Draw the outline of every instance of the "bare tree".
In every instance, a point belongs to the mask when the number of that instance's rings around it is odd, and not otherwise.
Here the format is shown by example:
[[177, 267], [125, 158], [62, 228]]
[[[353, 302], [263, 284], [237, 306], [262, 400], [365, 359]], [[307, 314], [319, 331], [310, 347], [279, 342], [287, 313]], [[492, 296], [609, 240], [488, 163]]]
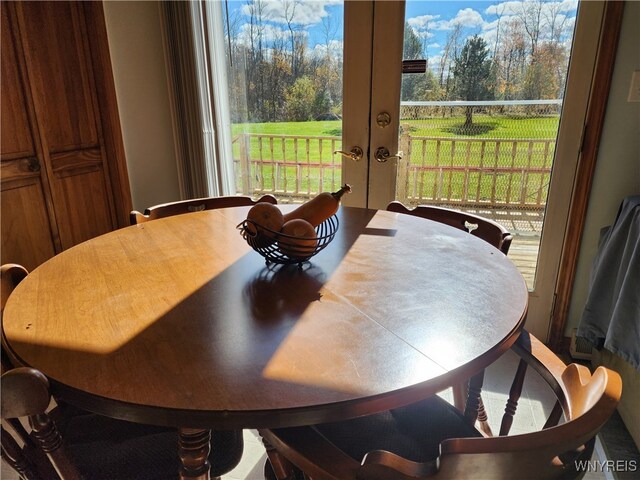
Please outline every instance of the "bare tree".
[[456, 23], [451, 31], [448, 33], [445, 46], [442, 53], [439, 64], [439, 82], [441, 87], [445, 88], [447, 94], [449, 90], [449, 80], [451, 73], [451, 68], [457, 56], [462, 30], [462, 26], [458, 23]]
[[495, 14], [497, 18], [496, 22], [496, 36], [493, 49], [492, 62], [492, 70], [495, 76], [494, 89], [494, 98], [497, 98], [498, 94], [499, 87], [501, 82], [501, 72], [498, 52], [498, 48], [500, 44], [501, 38], [500, 36], [501, 32], [501, 25], [502, 17], [504, 13], [506, 8], [506, 4], [500, 4], [497, 8], [502, 7], [500, 11], [496, 10]]
[[334, 19], [331, 15], [327, 15], [322, 18], [321, 27], [322, 37], [324, 41], [324, 45], [326, 49], [326, 57], [330, 58], [331, 56], [330, 50], [332, 42], [336, 39], [340, 25], [339, 23], [334, 21]]
[[548, 3], [544, 11], [543, 15], [548, 32], [549, 40], [552, 44], [557, 45], [562, 41], [562, 37], [566, 34], [567, 16], [561, 12], [562, 4], [560, 3]]
[[517, 98], [519, 87], [522, 81], [526, 68], [526, 48], [525, 33], [521, 22], [519, 18], [513, 18], [506, 22], [504, 27], [499, 56], [500, 66], [503, 95], [505, 99], [512, 99]]
[[298, 27], [295, 26], [295, 15], [298, 4], [298, 0], [287, 0], [282, 2], [283, 8], [283, 19], [289, 32], [291, 55], [291, 69], [294, 77], [297, 78], [299, 73], [298, 66], [299, 54], [297, 54], [296, 49], [300, 42], [296, 37], [299, 37], [298, 32]]
[[541, 29], [541, 21], [542, 13], [545, 3], [543, 0], [529, 0], [521, 3], [521, 7], [518, 15], [529, 38], [530, 46], [530, 54], [532, 59], [535, 58], [535, 55], [540, 37]]
[[226, 11], [225, 20], [223, 23], [224, 29], [224, 33], [228, 43], [229, 52], [228, 53], [230, 61], [238, 56], [238, 48], [240, 32], [242, 24], [242, 15], [239, 9], [232, 10], [230, 13], [227, 7]]

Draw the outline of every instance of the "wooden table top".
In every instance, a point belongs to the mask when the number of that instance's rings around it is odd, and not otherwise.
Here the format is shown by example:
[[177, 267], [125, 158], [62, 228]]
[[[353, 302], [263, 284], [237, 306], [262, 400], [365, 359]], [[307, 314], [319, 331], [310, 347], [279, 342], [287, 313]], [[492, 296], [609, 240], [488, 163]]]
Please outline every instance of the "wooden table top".
[[8, 299], [2, 325], [13, 354], [26, 364], [39, 369], [51, 379], [56, 393], [69, 402], [112, 417], [163, 425], [210, 428], [270, 428], [339, 420], [400, 406], [433, 394], [485, 368], [512, 344], [523, 323], [528, 297], [524, 280], [511, 261], [482, 240], [439, 223], [397, 213], [340, 207], [340, 227], [334, 241], [301, 270], [295, 266], [267, 268], [264, 259], [245, 244], [235, 226], [245, 218], [248, 207], [199, 212], [171, 217], [121, 229], [80, 244], [52, 258], [28, 275]]

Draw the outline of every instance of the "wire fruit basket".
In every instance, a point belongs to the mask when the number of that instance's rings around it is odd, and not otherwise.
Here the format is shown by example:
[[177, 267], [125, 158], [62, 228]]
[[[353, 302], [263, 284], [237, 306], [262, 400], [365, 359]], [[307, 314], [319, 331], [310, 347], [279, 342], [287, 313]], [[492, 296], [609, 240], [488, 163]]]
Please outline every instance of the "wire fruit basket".
[[317, 237], [315, 244], [312, 240], [307, 240], [278, 232], [259, 225], [248, 219], [240, 223], [237, 227], [245, 241], [257, 252], [265, 258], [267, 264], [271, 263], [282, 264], [296, 264], [300, 266], [325, 248], [333, 239], [338, 229], [339, 223], [337, 216], [333, 215], [319, 225], [315, 229]]

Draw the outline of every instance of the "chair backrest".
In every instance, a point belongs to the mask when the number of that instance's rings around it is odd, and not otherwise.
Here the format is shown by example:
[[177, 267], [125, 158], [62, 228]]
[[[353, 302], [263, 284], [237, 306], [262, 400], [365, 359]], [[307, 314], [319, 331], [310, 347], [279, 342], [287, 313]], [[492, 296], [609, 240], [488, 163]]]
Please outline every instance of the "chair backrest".
[[145, 209], [144, 214], [134, 210], [130, 214], [130, 224], [134, 225], [148, 221], [175, 215], [183, 214], [213, 209], [244, 206], [250, 206], [260, 202], [265, 202], [273, 204], [277, 204], [276, 198], [271, 195], [264, 195], [256, 201], [247, 196], [226, 196], [202, 198], [179, 201], [156, 205], [152, 207]]
[[28, 275], [28, 271], [23, 267], [17, 264], [5, 264], [0, 267], [0, 284], [1, 288], [0, 309], [3, 311], [9, 296], [18, 284]]
[[591, 375], [586, 367], [571, 363], [564, 372], [562, 387], [566, 394], [568, 419], [565, 423], [533, 433], [480, 439], [452, 439], [444, 441], [441, 445], [440, 470], [434, 478], [452, 478], [456, 472], [481, 472], [489, 478], [529, 478], [534, 479], [577, 478], [581, 472], [580, 463], [591, 458], [595, 436], [615, 409], [621, 395], [621, 382], [617, 373], [600, 367]]
[[[557, 356], [532, 335], [524, 331], [512, 348], [521, 358], [521, 362], [537, 371], [555, 393], [558, 401], [543, 429], [535, 432], [516, 435], [507, 435], [515, 410], [526, 370], [519, 368], [513, 383], [503, 418], [500, 436], [488, 438], [456, 438], [444, 440], [441, 444], [437, 471], [428, 478], [438, 479], [482, 477], [496, 479], [516, 478], [538, 480], [565, 478], [578, 478], [584, 471], [586, 461], [591, 458], [596, 434], [613, 413], [620, 399], [622, 387], [620, 376], [615, 372], [599, 366], [592, 375], [587, 367], [576, 364], [565, 365]], [[372, 452], [371, 460], [363, 462], [363, 469], [371, 468], [372, 472], [379, 468], [394, 465], [396, 469], [411, 470], [414, 466], [388, 452]], [[563, 411], [566, 422], [557, 425]]]
[[417, 216], [449, 225], [453, 227], [470, 233], [482, 239], [507, 254], [513, 237], [507, 229], [495, 221], [476, 215], [456, 210], [440, 207], [420, 205], [412, 209], [408, 208], [400, 202], [394, 201], [387, 205], [387, 210], [389, 211]]
[[[0, 267], [0, 328], [2, 324], [2, 316], [7, 301], [10, 295], [18, 284], [29, 274], [25, 268], [17, 264], [5, 264]], [[1, 344], [2, 348], [1, 359], [2, 370], [3, 372], [15, 366], [8, 355], [8, 347], [6, 343], [3, 331], [2, 330]]]
[[54, 422], [46, 412], [51, 401], [48, 379], [40, 372], [31, 368], [19, 367], [2, 374], [0, 385], [2, 391], [1, 416], [3, 421], [15, 421], [10, 423], [13, 427], [19, 418], [27, 418], [32, 431], [32, 436], [23, 429], [14, 429], [17, 439], [8, 430], [2, 429], [2, 451], [7, 463], [23, 477], [28, 479], [45, 478], [55, 478], [54, 468], [59, 477], [65, 480], [81, 479], [82, 477], [70, 458], [64, 446], [62, 438]]

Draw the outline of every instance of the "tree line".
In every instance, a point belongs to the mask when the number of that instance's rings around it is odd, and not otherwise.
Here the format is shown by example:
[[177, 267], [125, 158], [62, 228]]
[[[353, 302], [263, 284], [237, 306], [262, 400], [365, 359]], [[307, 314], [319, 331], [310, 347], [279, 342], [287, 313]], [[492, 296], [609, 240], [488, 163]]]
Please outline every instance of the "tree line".
[[[427, 53], [427, 28], [417, 31], [408, 22], [405, 26], [403, 58], [407, 60], [427, 58], [428, 68], [424, 74], [404, 74], [401, 97], [403, 101], [440, 100], [490, 100], [549, 99], [562, 98], [569, 56], [572, 22], [561, 10], [561, 2], [551, 3], [541, 0], [531, 0], [518, 5], [518, 10], [506, 13], [507, 3], [496, 7], [495, 36], [491, 43], [478, 35], [471, 36], [469, 30], [460, 24], [453, 24], [439, 56], [429, 60]], [[329, 16], [322, 17], [322, 43], [311, 51], [304, 27], [294, 22], [301, 0], [283, 0], [277, 19], [265, 0], [247, 0], [243, 10], [228, 11], [225, 23], [232, 118], [234, 122], [273, 122], [339, 118], [342, 101], [342, 56], [333, 48], [338, 42], [342, 26]], [[472, 109], [467, 110], [467, 123], [471, 123]]]

